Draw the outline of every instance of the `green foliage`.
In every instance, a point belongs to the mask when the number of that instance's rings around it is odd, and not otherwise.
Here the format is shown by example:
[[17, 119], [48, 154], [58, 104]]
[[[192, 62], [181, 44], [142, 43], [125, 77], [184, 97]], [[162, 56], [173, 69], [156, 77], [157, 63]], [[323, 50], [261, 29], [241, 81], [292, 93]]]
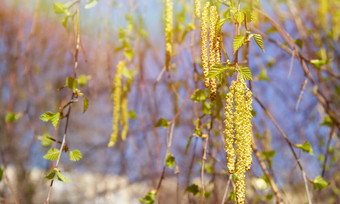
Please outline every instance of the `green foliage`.
[[80, 151], [76, 149], [77, 150], [69, 151], [69, 159], [72, 161], [77, 161], [81, 159], [82, 159], [82, 155]]
[[58, 124], [60, 118], [60, 114], [59, 112], [55, 113], [48, 111], [46, 112], [39, 117], [39, 118], [45, 122], [51, 121], [54, 127], [56, 128]]
[[247, 67], [239, 66], [239, 71], [240, 75], [245, 79], [243, 80], [252, 80], [252, 75], [250, 69]]
[[192, 137], [194, 136], [190, 136], [186, 145], [185, 150], [185, 155], [186, 155], [192, 140]]
[[201, 101], [205, 101], [207, 98], [206, 92], [203, 90], [198, 89], [196, 90], [195, 91], [191, 97], [191, 100], [199, 102]]
[[85, 6], [85, 9], [88, 9], [93, 7], [97, 5], [98, 1], [99, 0], [87, 0], [87, 2]]
[[214, 65], [213, 65], [210, 69], [208, 74], [206, 78], [210, 78], [215, 77], [220, 74], [224, 71], [228, 69], [232, 70], [236, 69], [234, 67], [224, 66], [220, 64], [216, 64]]
[[331, 127], [333, 123], [332, 119], [327, 115], [324, 119], [324, 121], [319, 125], [323, 126], [327, 126]]
[[67, 77], [66, 79], [65, 86], [73, 90], [74, 91], [77, 89], [78, 83], [77, 79], [76, 79], [72, 77]]
[[259, 34], [253, 34], [253, 37], [256, 43], [263, 51], [264, 52], [265, 51], [264, 48], [262, 36]]
[[228, 200], [234, 202], [235, 202], [235, 195], [234, 191], [232, 191], [229, 193]]
[[63, 4], [59, 2], [53, 2], [53, 8], [55, 13], [58, 14], [66, 14], [67, 12], [67, 7]]
[[83, 113], [85, 113], [88, 108], [89, 102], [88, 98], [86, 97], [84, 97], [83, 100], [83, 106], [84, 104], [83, 109]]
[[321, 189], [326, 188], [329, 184], [328, 182], [323, 179], [323, 177], [319, 176], [317, 176], [313, 181], [314, 190], [315, 189]]
[[269, 79], [267, 75], [267, 72], [265, 68], [261, 68], [260, 75], [258, 77], [259, 80], [269, 81]]
[[233, 46], [234, 54], [246, 41], [246, 39], [244, 35], [239, 35], [235, 37], [233, 42]]
[[311, 145], [308, 141], [304, 141], [306, 142], [303, 144], [297, 144], [296, 147], [301, 149], [303, 151], [308, 153], [312, 155], [314, 155]]
[[157, 191], [155, 190], [153, 190], [149, 192], [143, 197], [145, 198], [140, 198], [139, 201], [141, 201], [143, 203], [148, 204], [152, 204], [154, 203]]
[[136, 112], [132, 110], [128, 112], [128, 117], [131, 119], [137, 119], [138, 117], [136, 113], [134, 113]]
[[50, 179], [48, 180], [53, 180], [57, 171], [59, 170], [55, 168], [53, 170], [46, 175], [45, 174], [45, 178]]
[[60, 171], [57, 171], [57, 176], [58, 180], [66, 183], [70, 183], [72, 181], [60, 173]]
[[44, 159], [51, 160], [57, 160], [58, 157], [60, 152], [59, 150], [55, 148], [51, 148], [43, 157]]
[[4, 169], [0, 167], [0, 182], [2, 180]]
[[86, 86], [88, 82], [89, 77], [85, 75], [80, 75], [77, 79], [79, 86]]
[[165, 160], [165, 164], [171, 169], [172, 169], [175, 163], [175, 158], [172, 154], [168, 153], [166, 159]]
[[194, 184], [193, 184], [189, 186], [188, 186], [185, 191], [188, 192], [192, 193], [193, 195], [197, 195], [199, 193], [199, 189], [198, 185]]
[[270, 151], [265, 151], [261, 152], [261, 156], [262, 158], [270, 160], [270, 159], [274, 158], [275, 154], [276, 154], [276, 150], [268, 150]]
[[51, 137], [50, 134], [46, 133], [41, 137], [41, 145], [45, 147], [47, 147], [51, 145], [53, 141], [49, 138]]
[[9, 113], [6, 115], [5, 121], [8, 123], [15, 123], [22, 115], [22, 113], [11, 113], [13, 112]]
[[157, 122], [155, 126], [156, 127], [160, 127], [167, 128], [169, 126], [169, 122], [165, 119], [164, 118], [160, 118]]
[[314, 59], [310, 60], [310, 63], [314, 65], [319, 69], [321, 68], [321, 66], [326, 64], [329, 63], [330, 60], [323, 60], [317, 59]]
[[303, 48], [303, 41], [299, 38], [294, 41], [297, 46], [302, 50]]

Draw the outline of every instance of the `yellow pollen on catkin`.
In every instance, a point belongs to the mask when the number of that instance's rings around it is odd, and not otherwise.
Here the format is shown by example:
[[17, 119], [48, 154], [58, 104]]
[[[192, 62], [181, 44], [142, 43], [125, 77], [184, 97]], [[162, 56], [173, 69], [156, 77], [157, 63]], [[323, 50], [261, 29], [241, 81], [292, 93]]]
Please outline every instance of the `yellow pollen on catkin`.
[[[216, 47], [215, 49], [216, 43], [216, 28], [218, 15], [217, 13], [216, 6], [211, 6], [210, 9], [209, 28], [209, 69], [210, 71], [211, 67], [215, 65], [216, 61]], [[214, 77], [210, 78], [210, 98], [212, 101], [215, 100], [216, 96], [217, 87], [216, 83], [216, 79], [217, 78]]]
[[200, 19], [201, 9], [201, 0], [195, 0], [195, 15], [197, 19]]
[[128, 104], [127, 95], [124, 95], [121, 102], [121, 120], [122, 130], [121, 137], [124, 142], [125, 142], [128, 131], [129, 126], [128, 121]]
[[208, 50], [207, 45], [208, 47], [208, 21], [210, 2], [206, 2], [203, 9], [201, 21], [201, 60], [204, 77], [204, 79], [205, 87], [208, 88], [209, 86], [209, 80], [210, 79], [206, 78], [209, 72]]
[[116, 70], [116, 74], [114, 78], [114, 84], [113, 103], [113, 128], [111, 137], [108, 147], [110, 147], [114, 146], [117, 140], [119, 124], [120, 107], [121, 91], [122, 75], [122, 71], [125, 66], [125, 61], [120, 61], [117, 66]]
[[165, 48], [166, 49], [165, 58], [166, 69], [169, 73], [171, 66], [172, 48], [172, 42], [173, 18], [173, 0], [165, 0], [165, 39], [166, 43]]
[[[253, 138], [251, 121], [252, 115], [251, 113], [252, 109], [252, 93], [247, 87], [245, 82], [243, 78], [239, 77], [238, 81], [233, 81], [230, 87], [226, 97], [225, 114], [225, 123], [226, 143], [225, 148], [227, 153], [227, 157], [228, 161], [227, 166], [230, 173], [234, 173], [236, 180], [236, 199], [238, 204], [243, 204], [245, 200], [245, 172], [251, 168], [252, 158], [252, 150], [251, 146]], [[235, 158], [234, 142], [235, 137], [236, 151], [236, 156]], [[236, 163], [236, 169], [235, 166], [235, 159], [237, 160]], [[233, 110], [233, 104], [234, 106], [234, 113]]]

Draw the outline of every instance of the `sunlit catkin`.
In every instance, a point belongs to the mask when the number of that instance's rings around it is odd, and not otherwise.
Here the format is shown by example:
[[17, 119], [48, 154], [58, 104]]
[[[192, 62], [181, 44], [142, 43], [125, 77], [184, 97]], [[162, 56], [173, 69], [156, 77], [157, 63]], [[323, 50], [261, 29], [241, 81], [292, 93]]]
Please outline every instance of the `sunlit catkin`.
[[173, 18], [173, 0], [165, 0], [165, 35], [166, 47], [165, 45], [166, 51], [165, 57], [166, 65], [166, 70], [169, 71], [170, 71], [171, 65], [172, 47], [172, 42]]
[[204, 7], [203, 9], [201, 21], [201, 59], [203, 72], [204, 76], [204, 81], [206, 89], [207, 88], [209, 87], [209, 80], [210, 79], [206, 78], [209, 72], [208, 50], [207, 45], [208, 47], [208, 19], [209, 13], [210, 1], [206, 2]]
[[234, 124], [233, 119], [234, 121], [233, 111], [234, 95], [234, 91], [235, 81], [233, 81], [229, 88], [229, 91], [226, 96], [225, 113], [225, 132], [226, 136], [225, 141], [225, 148], [227, 155], [227, 165], [229, 173], [231, 174], [234, 172], [235, 166], [235, 151], [233, 146], [234, 144], [234, 134], [233, 136], [234, 130]]
[[120, 107], [121, 91], [122, 75], [122, 71], [125, 66], [125, 61], [120, 61], [117, 66], [116, 70], [116, 74], [114, 78], [114, 84], [113, 103], [113, 128], [111, 137], [108, 147], [110, 147], [114, 146], [117, 140], [118, 132]]
[[[229, 92], [226, 97], [225, 114], [225, 118], [226, 148], [228, 163], [227, 162], [228, 169], [230, 173], [234, 173], [236, 180], [236, 199], [238, 204], [243, 204], [245, 199], [245, 172], [251, 168], [252, 158], [252, 150], [251, 146], [253, 137], [252, 132], [252, 127], [251, 123], [252, 113], [251, 115], [252, 107], [252, 92], [246, 87], [246, 83], [242, 77], [239, 77], [238, 81], [233, 81], [229, 89]], [[234, 167], [235, 161], [235, 152], [233, 148], [234, 137], [235, 137], [236, 151], [236, 168]], [[233, 108], [234, 104], [234, 113], [232, 112]]]
[[[215, 65], [216, 61], [216, 47], [215, 49], [216, 43], [216, 27], [218, 15], [217, 13], [216, 6], [211, 6], [210, 9], [209, 28], [209, 70]], [[213, 102], [214, 99], [215, 101], [217, 88], [216, 83], [216, 79], [217, 78], [214, 77], [210, 78], [210, 98]]]
[[195, 15], [197, 19], [200, 19], [201, 9], [201, 0], [195, 0]]
[[129, 126], [128, 121], [128, 104], [127, 95], [124, 95], [121, 102], [121, 120], [122, 130], [121, 137], [123, 141], [127, 139], [126, 138], [128, 131]]

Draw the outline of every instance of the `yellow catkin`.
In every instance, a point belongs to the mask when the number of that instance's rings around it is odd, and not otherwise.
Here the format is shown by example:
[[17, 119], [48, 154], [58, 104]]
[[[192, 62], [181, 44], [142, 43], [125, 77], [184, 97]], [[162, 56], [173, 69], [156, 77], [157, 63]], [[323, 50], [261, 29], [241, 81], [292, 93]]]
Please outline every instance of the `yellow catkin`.
[[[209, 70], [216, 62], [216, 47], [215, 49], [216, 43], [216, 27], [218, 15], [217, 13], [216, 6], [211, 6], [210, 9], [209, 28]], [[217, 88], [216, 83], [216, 79], [217, 78], [214, 77], [210, 78], [210, 98], [213, 102], [214, 99], [215, 101]]]
[[251, 121], [252, 115], [251, 110], [252, 112], [252, 92], [246, 86], [245, 91], [245, 119], [244, 124], [246, 131], [245, 133], [246, 137], [245, 159], [245, 162], [246, 170], [250, 170], [252, 162], [252, 148], [251, 148], [253, 137], [252, 130], [252, 126]]
[[120, 61], [117, 66], [116, 73], [116, 74], [114, 78], [114, 82], [113, 105], [113, 128], [111, 137], [108, 147], [110, 147], [114, 146], [117, 140], [118, 132], [120, 107], [121, 91], [122, 75], [122, 71], [125, 66], [125, 61]]
[[208, 20], [210, 3], [209, 1], [205, 3], [202, 14], [201, 23], [201, 58], [202, 66], [204, 77], [205, 87], [208, 88], [209, 86], [209, 80], [210, 79], [206, 78], [209, 72], [208, 50], [207, 48], [208, 44]]
[[128, 121], [128, 104], [127, 95], [124, 95], [121, 102], [121, 120], [122, 130], [121, 137], [124, 142], [126, 139], [127, 134], [129, 126]]
[[225, 132], [226, 136], [225, 141], [225, 148], [227, 155], [227, 165], [229, 173], [231, 174], [234, 172], [235, 166], [235, 151], [233, 146], [234, 144], [234, 134], [233, 136], [234, 130], [234, 122], [233, 109], [235, 85], [235, 81], [233, 81], [229, 88], [229, 91], [226, 96], [225, 113]]
[[172, 46], [172, 42], [173, 18], [173, 0], [165, 0], [165, 35], [166, 47], [165, 45], [166, 50], [165, 57], [166, 65], [166, 69], [169, 73], [171, 66]]
[[197, 19], [200, 19], [201, 9], [201, 0], [195, 0], [195, 15]]

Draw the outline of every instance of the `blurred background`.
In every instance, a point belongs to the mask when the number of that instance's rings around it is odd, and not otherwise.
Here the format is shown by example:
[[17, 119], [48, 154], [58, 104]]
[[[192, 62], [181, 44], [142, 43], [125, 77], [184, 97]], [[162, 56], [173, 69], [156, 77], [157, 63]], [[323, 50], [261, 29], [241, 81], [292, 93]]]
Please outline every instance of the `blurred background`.
[[[72, 106], [66, 142], [69, 149], [79, 149], [84, 157], [78, 162], [68, 161], [68, 154], [62, 154], [59, 168], [73, 183], [54, 182], [51, 203], [140, 203], [139, 199], [152, 190], [158, 188], [156, 203], [199, 203], [200, 197], [199, 192], [187, 187], [200, 186], [203, 145], [202, 138], [195, 135], [196, 121], [200, 117], [202, 131], [210, 134], [205, 165], [205, 203], [221, 203], [226, 193], [225, 203], [233, 201], [233, 181], [229, 186], [224, 146], [224, 99], [230, 79], [220, 81], [216, 103], [198, 102], [190, 98], [196, 89], [205, 90], [200, 62], [200, 20], [193, 18], [194, 0], [174, 0], [174, 53], [171, 72], [165, 72], [164, 2], [160, 0], [136, 0], [118, 1], [112, 0], [88, 1], [82, 0], [79, 5], [81, 46], [77, 73], [87, 79], [86, 85], [80, 88], [89, 100], [88, 110], [84, 114], [81, 100]], [[265, 53], [252, 40], [249, 44], [248, 64], [253, 76], [251, 87], [258, 101], [254, 99], [253, 133], [258, 155], [253, 155], [253, 167], [246, 175], [247, 190], [246, 203], [276, 203], [280, 198], [286, 203], [308, 203], [307, 191], [313, 203], [340, 203], [340, 145], [339, 141], [340, 103], [340, 2], [335, 0], [260, 0], [254, 14], [256, 19], [250, 26], [251, 33], [263, 34]], [[61, 142], [66, 120], [61, 120], [57, 130], [49, 123], [45, 123], [38, 118], [46, 111], [57, 112], [60, 106], [67, 103], [72, 93], [69, 89], [56, 90], [65, 84], [66, 77], [73, 75], [75, 39], [72, 19], [62, 20], [66, 15], [54, 13], [53, 1], [37, 0], [2, 0], [0, 8], [0, 166], [4, 172], [0, 184], [0, 203], [43, 203], [47, 197], [50, 181], [44, 177], [53, 167], [53, 163], [42, 158], [50, 148], [42, 146], [41, 137], [48, 134]], [[126, 141], [119, 140], [113, 148], [107, 147], [112, 131], [113, 89], [116, 66], [121, 59], [128, 61], [126, 67], [134, 74], [128, 95], [129, 129]], [[227, 20], [222, 28], [224, 49], [232, 56], [234, 25]], [[172, 136], [170, 148], [176, 164], [171, 169], [163, 164], [170, 144], [168, 135]], [[285, 138], [274, 123], [273, 118], [291, 143], [303, 170], [299, 166]], [[166, 128], [156, 125], [160, 118], [173, 122]], [[221, 19], [228, 13], [228, 7], [218, 4]], [[307, 140], [310, 144], [309, 153], [297, 148]], [[241, 1], [241, 8], [249, 7], [258, 1]], [[328, 183], [316, 185], [315, 179], [319, 175]], [[275, 183], [279, 198], [271, 182]], [[226, 56], [222, 54], [222, 61], [226, 61]], [[54, 143], [57, 149], [61, 146]]]

